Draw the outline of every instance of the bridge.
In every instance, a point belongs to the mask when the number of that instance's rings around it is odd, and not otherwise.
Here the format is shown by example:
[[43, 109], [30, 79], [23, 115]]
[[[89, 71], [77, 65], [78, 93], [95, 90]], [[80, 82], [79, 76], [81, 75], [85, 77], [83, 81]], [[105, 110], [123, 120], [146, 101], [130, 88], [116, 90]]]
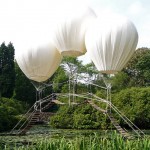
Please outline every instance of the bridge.
[[[128, 139], [133, 139], [136, 137], [143, 137], [144, 135], [144, 133], [135, 125], [123, 114], [109, 101], [101, 98], [97, 96], [90, 93], [86, 95], [70, 94], [72, 93], [66, 94], [61, 94], [59, 93], [55, 95], [58, 97], [63, 97], [73, 96], [82, 98], [84, 100], [80, 103], [76, 103], [74, 102], [69, 104], [72, 105], [80, 105], [84, 103], [85, 104], [89, 104], [95, 109], [98, 111], [99, 111], [105, 115], [107, 115], [111, 122], [119, 133], [125, 138]], [[65, 105], [67, 104], [69, 108], [69, 106], [68, 103], [61, 102], [61, 101], [53, 99], [53, 94], [52, 94], [48, 96], [39, 101], [38, 101], [30, 108], [26, 114], [22, 116], [22, 118], [11, 131], [10, 134], [13, 135], [23, 135], [27, 133], [34, 125], [37, 125], [37, 123], [45, 122], [45, 124], [49, 120], [51, 116], [55, 115], [54, 113], [48, 112], [43, 112], [47, 109], [50, 109], [54, 104], [61, 105]], [[117, 120], [114, 116], [114, 115], [110, 110], [112, 110], [121, 118], [127, 123], [134, 133], [134, 134], [129, 133], [127, 130], [122, 128], [119, 124]], [[104, 103], [108, 106], [107, 107], [106, 109], [102, 108], [95, 103]], [[27, 118], [26, 119], [23, 123], [23, 118]]]

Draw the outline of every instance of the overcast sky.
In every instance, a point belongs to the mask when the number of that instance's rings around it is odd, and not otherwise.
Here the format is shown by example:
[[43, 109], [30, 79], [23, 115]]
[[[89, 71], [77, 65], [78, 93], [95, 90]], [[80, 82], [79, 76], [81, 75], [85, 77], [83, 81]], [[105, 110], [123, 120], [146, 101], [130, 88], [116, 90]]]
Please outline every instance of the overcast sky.
[[[55, 14], [56, 16], [61, 13], [61, 7], [67, 5], [67, 0], [0, 0], [0, 44], [5, 40], [6, 44], [10, 41], [13, 43], [16, 48], [21, 47], [25, 45], [30, 44], [32, 38], [32, 43], [36, 44], [41, 39], [45, 40], [49, 37], [45, 37], [45, 33], [49, 32], [49, 25], [54, 22], [49, 19], [50, 13], [52, 9], [55, 10]], [[139, 40], [137, 48], [142, 47], [150, 47], [150, 0], [88, 0], [82, 1], [84, 0], [79, 0], [79, 4], [85, 2], [95, 11], [98, 16], [104, 15], [106, 13], [118, 13], [127, 16], [135, 25], [137, 29], [139, 36]], [[34, 29], [35, 24], [43, 25], [43, 29], [38, 32], [42, 32], [39, 37], [36, 29]], [[88, 56], [82, 56], [84, 61], [88, 61]], [[46, 25], [44, 24], [46, 21]]]

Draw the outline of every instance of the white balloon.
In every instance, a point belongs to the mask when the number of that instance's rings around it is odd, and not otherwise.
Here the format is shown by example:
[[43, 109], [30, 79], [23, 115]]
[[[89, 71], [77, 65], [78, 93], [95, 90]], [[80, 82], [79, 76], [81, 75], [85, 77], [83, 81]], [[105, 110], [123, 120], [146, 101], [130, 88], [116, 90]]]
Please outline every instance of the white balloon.
[[18, 64], [21, 69], [28, 78], [35, 81], [40, 82], [45, 81], [51, 77], [54, 73], [58, 67], [62, 59], [62, 57], [57, 49], [51, 44], [42, 46], [40, 46], [33, 48], [29, 48], [24, 50], [20, 49], [21, 50], [16, 50], [15, 57]]
[[85, 38], [85, 42], [87, 50], [89, 53], [91, 57], [91, 59], [94, 63], [96, 67], [100, 72], [109, 74], [113, 74], [123, 69], [123, 68], [129, 60], [134, 52], [136, 48], [138, 40], [138, 34], [136, 29], [133, 23], [125, 17], [118, 15], [113, 15], [108, 17], [98, 18], [97, 19], [89, 29], [86, 34]]
[[78, 5], [69, 5], [66, 7], [62, 8], [62, 9], [59, 14], [58, 21], [56, 24], [56, 28], [54, 29], [53, 38], [56, 48], [58, 49], [63, 56], [78, 56], [82, 55], [86, 53], [85, 42], [85, 33], [90, 24], [92, 23], [93, 19], [95, 19], [96, 16], [94, 12], [91, 8], [83, 6], [80, 6], [79, 2]]
[[18, 11], [19, 16], [18, 21], [18, 30], [15, 35], [17, 38], [16, 42], [14, 44], [16, 50], [15, 55], [16, 60], [19, 66], [26, 76], [30, 79], [35, 81], [40, 82], [44, 81], [51, 77], [58, 67], [62, 59], [62, 56], [52, 42], [51, 37], [55, 20], [57, 17], [56, 9], [55, 6], [52, 10], [52, 6], [48, 6], [49, 2], [37, 1], [38, 5], [35, 5], [34, 8], [30, 5], [29, 1], [25, 1], [24, 3], [20, 3]]

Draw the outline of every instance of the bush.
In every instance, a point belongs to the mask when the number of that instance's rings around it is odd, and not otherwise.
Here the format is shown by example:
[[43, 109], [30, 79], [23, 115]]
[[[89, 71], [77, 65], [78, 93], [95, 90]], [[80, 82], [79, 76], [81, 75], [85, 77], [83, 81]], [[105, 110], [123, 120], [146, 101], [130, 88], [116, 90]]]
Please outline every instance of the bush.
[[73, 125], [73, 110], [74, 112], [73, 108], [74, 109], [73, 107], [65, 106], [61, 106], [58, 112], [57, 111], [57, 115], [51, 117], [50, 121], [50, 125], [53, 127], [58, 128], [65, 128], [63, 129], [71, 128]]
[[[131, 88], [123, 90], [118, 93], [113, 95], [113, 102], [118, 109], [123, 113], [135, 124], [139, 127], [144, 129], [145, 128], [149, 129], [150, 127], [150, 88]], [[125, 125], [124, 123], [123, 125]]]
[[5, 131], [12, 129], [12, 127], [20, 120], [15, 116], [21, 113], [24, 113], [22, 112], [26, 109], [24, 109], [22, 104], [19, 102], [15, 100], [6, 98], [1, 98], [0, 103], [0, 121], [1, 119], [0, 124], [0, 132]]
[[107, 125], [106, 124], [106, 116], [105, 116], [100, 112], [96, 111], [98, 110], [93, 109], [93, 107], [87, 104], [86, 105], [84, 104], [85, 105], [69, 106], [61, 106], [56, 115], [52, 117], [51, 116], [50, 124], [52, 127], [57, 128], [62, 128], [79, 129], [105, 129], [109, 126]]
[[[103, 115], [103, 114], [87, 104], [82, 104], [84, 105], [70, 106], [61, 106], [56, 115], [52, 117], [50, 123], [52, 127], [59, 128], [64, 128], [83, 129], [108, 129], [112, 126], [111, 125], [110, 121], [107, 116]], [[143, 129], [150, 129], [150, 88], [137, 88], [133, 87], [135, 88], [129, 88], [122, 90], [116, 94], [112, 94], [112, 103], [126, 116], [136, 125], [140, 128]], [[129, 127], [119, 116], [112, 111], [112, 113], [114, 113], [114, 117], [119, 120], [119, 124], [123, 127], [127, 128]], [[106, 104], [97, 103], [97, 105], [104, 109], [106, 108]], [[101, 92], [97, 92], [97, 95], [101, 95]]]

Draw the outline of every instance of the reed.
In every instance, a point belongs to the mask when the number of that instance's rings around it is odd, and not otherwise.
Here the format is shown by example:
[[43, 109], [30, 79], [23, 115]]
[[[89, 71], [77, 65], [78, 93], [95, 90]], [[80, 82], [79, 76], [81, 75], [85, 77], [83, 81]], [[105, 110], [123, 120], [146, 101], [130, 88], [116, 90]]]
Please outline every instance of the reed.
[[150, 150], [150, 139], [147, 137], [140, 139], [129, 140], [125, 139], [115, 132], [114, 133], [108, 136], [108, 135], [101, 137], [96, 134], [86, 137], [83, 136], [74, 138], [72, 139], [61, 138], [57, 139], [49, 138], [45, 139], [44, 137], [42, 140], [36, 140], [33, 144], [25, 146], [21, 146], [21, 147], [14, 146], [14, 148], [7, 146], [5, 146], [5, 150], [10, 150], [8, 149], [15, 150]]

